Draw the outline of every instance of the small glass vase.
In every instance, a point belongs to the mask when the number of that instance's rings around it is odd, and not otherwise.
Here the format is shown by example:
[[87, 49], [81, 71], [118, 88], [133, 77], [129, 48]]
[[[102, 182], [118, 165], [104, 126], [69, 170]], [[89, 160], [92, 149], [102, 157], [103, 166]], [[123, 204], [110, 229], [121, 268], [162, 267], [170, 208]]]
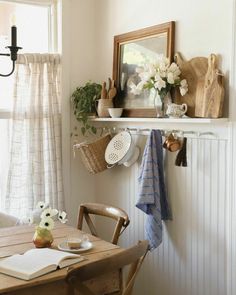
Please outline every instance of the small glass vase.
[[166, 117], [166, 115], [167, 105], [172, 102], [171, 96], [169, 92], [164, 96], [162, 97], [156, 92], [155, 102], [156, 114], [158, 118], [162, 118]]
[[53, 237], [51, 231], [50, 231], [47, 229], [39, 227], [37, 227], [34, 234], [33, 238], [33, 242], [36, 248], [46, 248], [51, 247], [51, 246], [53, 242]]

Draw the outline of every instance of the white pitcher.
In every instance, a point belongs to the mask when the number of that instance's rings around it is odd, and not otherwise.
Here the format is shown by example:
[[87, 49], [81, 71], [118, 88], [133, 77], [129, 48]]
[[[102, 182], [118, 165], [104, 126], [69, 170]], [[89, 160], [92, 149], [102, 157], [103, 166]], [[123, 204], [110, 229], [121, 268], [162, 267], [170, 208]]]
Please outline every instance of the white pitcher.
[[166, 115], [168, 115], [168, 117], [173, 118], [179, 118], [183, 116], [187, 111], [188, 107], [187, 108], [187, 104], [184, 104], [186, 103], [180, 105], [173, 103], [169, 104], [168, 104], [167, 108]]

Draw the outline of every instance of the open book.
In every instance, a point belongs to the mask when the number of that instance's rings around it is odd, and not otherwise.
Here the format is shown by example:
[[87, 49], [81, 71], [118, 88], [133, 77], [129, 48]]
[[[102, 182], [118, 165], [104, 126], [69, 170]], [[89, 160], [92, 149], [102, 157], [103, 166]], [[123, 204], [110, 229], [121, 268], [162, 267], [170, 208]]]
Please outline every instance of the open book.
[[69, 253], [47, 248], [41, 249], [33, 249], [29, 250], [23, 254], [17, 254], [7, 258], [0, 260], [0, 272], [15, 277], [26, 280], [29, 280], [45, 274], [55, 270], [58, 268], [62, 268], [76, 263], [85, 259], [81, 256], [76, 254]]

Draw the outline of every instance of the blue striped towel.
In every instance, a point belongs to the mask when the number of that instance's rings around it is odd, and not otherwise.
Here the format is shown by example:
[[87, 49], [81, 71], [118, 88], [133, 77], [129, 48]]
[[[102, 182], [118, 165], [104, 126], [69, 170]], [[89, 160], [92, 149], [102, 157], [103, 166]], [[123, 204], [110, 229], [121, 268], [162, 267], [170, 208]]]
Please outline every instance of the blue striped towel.
[[147, 218], [145, 228], [145, 233], [146, 237], [149, 241], [150, 251], [158, 247], [162, 241], [162, 219], [165, 220], [170, 219], [171, 217], [166, 195], [166, 191], [164, 179], [163, 162], [163, 157], [162, 138], [160, 130], [152, 130], [147, 140], [143, 155], [142, 162], [140, 169], [140, 173], [138, 181], [139, 183], [139, 199], [136, 205], [136, 207], [140, 209], [147, 214]]

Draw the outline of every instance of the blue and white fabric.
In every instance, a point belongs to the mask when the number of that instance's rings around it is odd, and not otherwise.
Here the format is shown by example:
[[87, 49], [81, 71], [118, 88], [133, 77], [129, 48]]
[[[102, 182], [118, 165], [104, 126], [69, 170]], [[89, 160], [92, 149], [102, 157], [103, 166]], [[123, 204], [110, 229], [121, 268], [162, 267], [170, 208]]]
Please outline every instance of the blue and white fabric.
[[139, 198], [136, 207], [143, 211], [143, 212], [147, 214], [147, 218], [145, 226], [145, 238], [149, 240], [150, 251], [158, 247], [162, 241], [162, 220], [166, 220], [171, 218], [171, 216], [167, 200], [166, 194], [166, 190], [165, 186], [163, 164], [163, 159], [162, 136], [160, 130], [152, 130], [147, 140], [143, 155], [138, 182], [139, 182]]

